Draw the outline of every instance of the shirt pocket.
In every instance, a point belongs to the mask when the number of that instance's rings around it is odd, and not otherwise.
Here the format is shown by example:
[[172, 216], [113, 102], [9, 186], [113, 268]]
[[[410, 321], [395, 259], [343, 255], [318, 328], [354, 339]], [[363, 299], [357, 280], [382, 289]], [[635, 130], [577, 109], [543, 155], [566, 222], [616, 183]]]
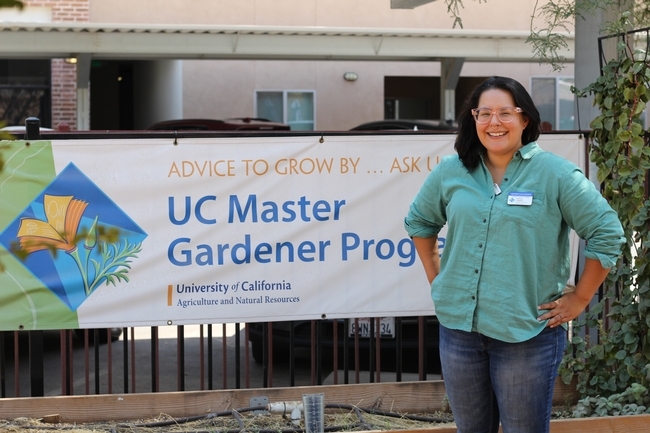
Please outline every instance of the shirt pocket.
[[545, 195], [541, 192], [527, 190], [523, 191], [518, 190], [515, 192], [529, 192], [533, 194], [532, 204], [528, 205], [507, 205], [507, 195], [506, 200], [503, 205], [503, 212], [502, 216], [503, 220], [528, 227], [536, 227], [538, 223], [543, 210], [545, 207]]

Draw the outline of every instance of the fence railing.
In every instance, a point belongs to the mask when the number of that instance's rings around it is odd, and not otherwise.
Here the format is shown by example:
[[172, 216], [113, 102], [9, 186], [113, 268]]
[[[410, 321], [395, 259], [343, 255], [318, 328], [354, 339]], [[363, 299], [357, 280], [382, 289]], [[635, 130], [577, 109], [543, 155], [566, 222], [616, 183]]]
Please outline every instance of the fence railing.
[[[440, 376], [438, 349], [438, 323], [436, 317], [426, 317], [320, 320], [285, 322], [212, 324], [122, 329], [118, 341], [112, 341], [113, 330], [0, 331], [0, 398], [21, 397], [106, 394], [277, 387], [309, 385], [421, 380]], [[45, 138], [69, 139], [80, 138], [151, 138], [170, 134], [132, 131], [117, 134], [87, 133], [57, 133]], [[27, 133], [40, 134], [38, 124], [27, 123]], [[193, 133], [172, 133], [176, 137]]]
[[[23, 397], [160, 392], [300, 386], [335, 384], [421, 380], [440, 377], [438, 350], [438, 324], [435, 317], [409, 317], [293, 322], [279, 322], [240, 324], [213, 324], [159, 327], [113, 329], [0, 332], [0, 398]], [[350, 332], [351, 327], [361, 333]]]

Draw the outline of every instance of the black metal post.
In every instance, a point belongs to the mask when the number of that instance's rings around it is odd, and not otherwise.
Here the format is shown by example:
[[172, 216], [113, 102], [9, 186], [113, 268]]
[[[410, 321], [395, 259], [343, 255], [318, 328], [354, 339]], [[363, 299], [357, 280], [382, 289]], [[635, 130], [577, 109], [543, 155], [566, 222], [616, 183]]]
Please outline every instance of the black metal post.
[[6, 388], [5, 367], [5, 332], [0, 330], [0, 398], [6, 398]]
[[25, 140], [38, 140], [41, 138], [40, 131], [40, 120], [35, 117], [28, 117], [25, 121], [25, 127], [26, 125], [25, 134]]
[[43, 331], [38, 330], [36, 331], [29, 331], [29, 359], [30, 381], [31, 397], [44, 396], [44, 382], [43, 335]]

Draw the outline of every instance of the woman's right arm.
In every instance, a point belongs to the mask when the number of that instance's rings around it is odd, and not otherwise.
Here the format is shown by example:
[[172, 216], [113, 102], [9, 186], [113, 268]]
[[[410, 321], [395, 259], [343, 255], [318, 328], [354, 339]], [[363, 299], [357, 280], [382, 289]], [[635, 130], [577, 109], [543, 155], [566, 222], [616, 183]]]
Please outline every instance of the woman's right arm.
[[422, 263], [429, 283], [431, 284], [440, 271], [440, 258], [438, 246], [438, 240], [437, 236], [427, 237], [428, 238], [414, 237], [412, 238], [415, 248]]

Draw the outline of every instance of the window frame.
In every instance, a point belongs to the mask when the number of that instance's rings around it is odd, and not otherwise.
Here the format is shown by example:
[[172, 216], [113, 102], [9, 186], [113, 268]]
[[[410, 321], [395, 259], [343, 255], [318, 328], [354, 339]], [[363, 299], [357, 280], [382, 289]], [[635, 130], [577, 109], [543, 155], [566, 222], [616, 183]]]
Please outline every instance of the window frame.
[[289, 93], [307, 93], [312, 95], [312, 101], [313, 105], [312, 109], [313, 117], [313, 130], [317, 131], [316, 121], [317, 117], [316, 108], [316, 91], [309, 89], [254, 89], [254, 107], [255, 117], [260, 117], [258, 110], [258, 95], [261, 93], [282, 93], [282, 123], [289, 125], [288, 116], [288, 106], [287, 102]]
[[573, 81], [573, 85], [575, 85], [575, 76], [569, 75], [548, 76], [540, 75], [535, 75], [530, 77], [530, 81], [529, 81], [532, 97], [533, 82], [535, 79], [550, 80], [554, 80], [554, 85], [555, 99], [553, 104], [554, 108], [553, 131], [568, 131], [576, 129], [575, 122], [576, 115], [575, 98], [575, 94], [573, 97], [573, 113], [574, 123], [571, 129], [560, 129], [561, 120], [560, 100], [561, 102], [560, 94], [561, 82], [568, 79]]

